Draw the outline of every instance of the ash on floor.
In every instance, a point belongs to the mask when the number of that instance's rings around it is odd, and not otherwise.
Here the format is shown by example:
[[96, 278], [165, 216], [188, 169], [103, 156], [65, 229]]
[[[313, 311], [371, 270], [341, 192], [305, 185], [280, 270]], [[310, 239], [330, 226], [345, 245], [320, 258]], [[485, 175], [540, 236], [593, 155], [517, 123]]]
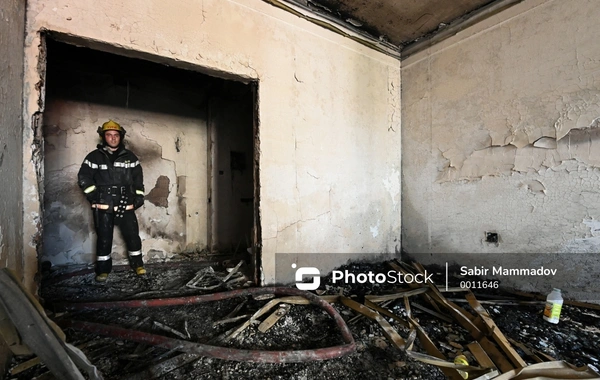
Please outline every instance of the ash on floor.
[[[185, 286], [202, 269], [188, 263], [153, 267], [144, 280], [129, 270], [113, 272], [106, 283], [95, 283], [93, 273], [74, 275], [54, 274], [46, 276], [42, 281], [41, 298], [49, 316], [59, 323], [70, 319], [122, 327], [191, 341], [227, 347], [260, 350], [283, 350], [314, 349], [340, 345], [343, 341], [333, 319], [321, 309], [312, 305], [288, 305], [283, 316], [266, 331], [261, 332], [258, 322], [251, 324], [233, 339], [222, 339], [270, 300], [249, 297], [209, 302], [192, 305], [149, 308], [122, 308], [62, 313], [53, 313], [54, 305], [66, 302], [106, 301], [162, 298], [213, 293], [226, 290], [224, 285], [206, 292]], [[79, 347], [107, 379], [331, 379], [447, 379], [438, 367], [410, 358], [387, 339], [377, 323], [364, 317], [358, 317], [355, 312], [338, 302], [335, 307], [347, 323], [356, 342], [357, 351], [341, 358], [301, 363], [279, 364], [236, 362], [192, 355], [182, 356], [181, 352], [65, 328], [68, 342]], [[543, 302], [523, 305], [483, 304], [496, 324], [507, 337], [554, 358], [579, 366], [599, 367], [600, 311], [564, 305], [559, 325], [549, 324], [542, 319]], [[442, 320], [413, 306], [412, 314], [441, 352], [451, 361], [472, 340], [468, 331], [455, 323]], [[361, 302], [366, 295], [397, 293], [396, 287], [375, 284], [360, 286], [321, 287], [319, 293], [343, 295]], [[9, 375], [9, 379], [32, 379], [46, 376], [47, 369], [41, 363], [17, 374]], [[358, 271], [386, 272], [390, 268], [383, 264], [354, 264], [340, 268]], [[402, 298], [387, 305], [388, 309], [398, 316], [405, 316], [407, 312]], [[157, 364], [176, 357], [187, 363], [167, 372]], [[401, 336], [406, 338], [411, 330], [392, 319], [387, 320]], [[14, 357], [12, 370], [32, 357]], [[427, 353], [417, 338], [413, 351]], [[522, 350], [515, 348], [524, 359], [528, 356]], [[411, 298], [411, 303], [420, 304], [420, 298]], [[232, 318], [233, 310], [237, 316], [247, 316], [241, 319]], [[149, 377], [148, 368], [155, 372], [155, 377]], [[246, 286], [250, 284], [237, 281], [236, 286]], [[459, 293], [446, 295], [460, 297]], [[264, 321], [268, 313], [257, 322]]]

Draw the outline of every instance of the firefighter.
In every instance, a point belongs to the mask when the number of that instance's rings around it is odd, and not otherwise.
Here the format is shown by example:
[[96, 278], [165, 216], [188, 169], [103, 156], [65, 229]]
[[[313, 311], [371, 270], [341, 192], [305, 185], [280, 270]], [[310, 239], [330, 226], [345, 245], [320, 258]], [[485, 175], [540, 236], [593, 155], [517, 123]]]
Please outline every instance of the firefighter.
[[139, 160], [136, 155], [124, 147], [123, 142], [126, 131], [121, 125], [113, 121], [109, 120], [96, 130], [102, 139], [102, 144], [97, 145], [97, 149], [88, 154], [82, 164], [78, 173], [78, 185], [83, 191], [92, 208], [95, 230], [97, 235], [95, 272], [97, 282], [105, 282], [112, 269], [112, 260], [111, 256], [114, 226], [119, 226], [127, 247], [130, 265], [138, 276], [144, 276], [146, 272], [143, 263], [141, 240], [139, 233], [138, 221], [134, 211], [141, 207], [144, 203], [144, 196], [143, 173]]

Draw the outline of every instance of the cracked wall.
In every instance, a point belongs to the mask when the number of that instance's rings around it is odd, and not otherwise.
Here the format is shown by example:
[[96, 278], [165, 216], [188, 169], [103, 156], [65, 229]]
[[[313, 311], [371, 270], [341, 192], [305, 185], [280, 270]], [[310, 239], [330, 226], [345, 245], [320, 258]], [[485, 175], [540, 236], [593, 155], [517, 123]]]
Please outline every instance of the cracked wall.
[[[600, 219], [600, 160], [600, 131], [597, 126], [600, 115], [600, 46], [593, 31], [600, 13], [595, 1], [528, 0], [404, 61], [402, 70], [403, 132], [403, 247], [408, 254], [418, 254], [426, 260], [435, 260], [438, 253], [532, 253], [600, 252], [600, 247], [590, 226]], [[499, 244], [490, 244], [485, 241], [485, 231], [498, 232]]]
[[[275, 261], [277, 252], [342, 252], [362, 253], [366, 256], [383, 253], [391, 256], [400, 249], [400, 96], [400, 64], [397, 60], [263, 2], [247, 0], [179, 0], [174, 3], [154, 0], [124, 2], [81, 0], [76, 3], [66, 0], [30, 0], [28, 4], [25, 49], [26, 84], [25, 125], [29, 125], [32, 115], [41, 108], [37, 101], [43, 89], [36, 88], [40, 75], [36, 68], [41, 58], [39, 54], [40, 30], [50, 30], [92, 45], [100, 44], [131, 55], [144, 54], [146, 58], [178, 67], [189, 68], [224, 77], [258, 81], [258, 116], [259, 139], [261, 247], [264, 283], [274, 281]], [[25, 187], [33, 189], [30, 202], [25, 206], [25, 213], [35, 210], [39, 195], [35, 185], [36, 175], [29, 162], [26, 170]], [[23, 138], [27, 147], [34, 138], [28, 130]], [[35, 231], [32, 221], [27, 219], [28, 229]], [[150, 178], [148, 185], [154, 185], [157, 178]], [[170, 177], [171, 187], [178, 179]], [[30, 248], [28, 255], [36, 257]]]
[[[25, 22], [25, 2], [18, 0], [8, 0], [0, 2], [0, 188], [0, 245], [0, 268], [9, 268], [22, 283], [28, 291], [35, 292], [37, 288], [33, 280], [34, 268], [28, 271], [24, 265], [23, 242], [23, 218], [22, 214], [23, 204], [23, 147], [22, 143], [23, 117], [22, 101], [23, 97], [23, 50]], [[0, 339], [0, 377], [4, 377], [11, 365], [12, 354], [4, 338]]]

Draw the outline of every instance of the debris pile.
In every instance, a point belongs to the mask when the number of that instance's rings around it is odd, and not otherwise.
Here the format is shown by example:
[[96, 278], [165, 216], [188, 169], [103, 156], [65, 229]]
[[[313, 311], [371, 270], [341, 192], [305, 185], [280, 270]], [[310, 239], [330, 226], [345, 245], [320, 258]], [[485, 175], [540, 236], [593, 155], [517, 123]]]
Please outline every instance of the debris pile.
[[[483, 295], [466, 288], [437, 286], [434, 282], [397, 284], [330, 285], [326, 278], [314, 293], [290, 287], [257, 288], [250, 285], [243, 273], [243, 263], [239, 262], [227, 270], [211, 265], [195, 266], [191, 263], [152, 268], [147, 279], [137, 278], [132, 272], [113, 273], [106, 284], [95, 284], [92, 273], [74, 275], [48, 276], [43, 284], [42, 295], [46, 312], [66, 333], [66, 341], [80, 349], [105, 379], [213, 379], [249, 379], [260, 378], [283, 379], [329, 378], [352, 379], [367, 376], [378, 379], [525, 379], [537, 376], [565, 379], [598, 379], [600, 323], [597, 305], [565, 303], [560, 323], [554, 326], [542, 319], [543, 303], [532, 295], [507, 293], [496, 288]], [[350, 271], [384, 273], [392, 270], [404, 275], [418, 276], [427, 273], [421, 264], [391, 261], [378, 264], [352, 264], [343, 268]], [[43, 375], [49, 370], [32, 355], [16, 355], [8, 379], [32, 379]]]

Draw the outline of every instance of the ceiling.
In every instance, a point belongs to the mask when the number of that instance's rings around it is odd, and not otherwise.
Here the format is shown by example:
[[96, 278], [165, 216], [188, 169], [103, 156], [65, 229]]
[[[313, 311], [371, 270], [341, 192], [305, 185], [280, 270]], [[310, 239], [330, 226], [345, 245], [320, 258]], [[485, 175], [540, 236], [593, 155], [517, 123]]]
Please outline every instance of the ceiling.
[[397, 55], [403, 58], [454, 34], [463, 29], [511, 6], [523, 0], [285, 0], [285, 2], [301, 8], [305, 14], [312, 15], [327, 20], [331, 23], [352, 30], [364, 38], [383, 46], [392, 51], [392, 55]]

